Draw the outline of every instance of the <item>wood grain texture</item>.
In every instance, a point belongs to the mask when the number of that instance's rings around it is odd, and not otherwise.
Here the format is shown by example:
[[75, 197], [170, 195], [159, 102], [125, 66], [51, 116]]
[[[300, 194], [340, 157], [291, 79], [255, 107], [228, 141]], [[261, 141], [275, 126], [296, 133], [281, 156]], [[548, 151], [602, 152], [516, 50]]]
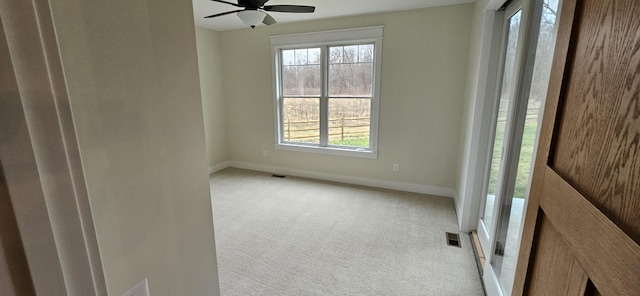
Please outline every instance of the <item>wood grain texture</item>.
[[471, 233], [471, 238], [474, 248], [476, 255], [476, 257], [480, 265], [480, 272], [481, 274], [484, 269], [486, 258], [480, 242], [480, 240], [476, 231], [474, 229]]
[[573, 65], [566, 88], [560, 126], [554, 139], [556, 144], [551, 166], [608, 217], [633, 238], [636, 243], [640, 243], [640, 16], [640, 0], [583, 0], [578, 17], [580, 21], [576, 36], [575, 54], [572, 61]]
[[530, 279], [526, 294], [531, 295], [549, 295], [549, 291], [553, 291], [554, 295], [571, 295], [580, 296], [584, 295], [588, 281], [588, 277], [572, 254], [569, 248], [563, 240], [561, 234], [557, 232], [549, 220], [542, 216], [538, 229], [536, 247], [533, 255], [534, 261], [530, 273]]
[[597, 289], [605, 295], [638, 295], [640, 291], [640, 245], [637, 244], [565, 180], [550, 168], [547, 168], [540, 206], [544, 213], [545, 220], [550, 221], [568, 247], [567, 251], [572, 253], [594, 284]]

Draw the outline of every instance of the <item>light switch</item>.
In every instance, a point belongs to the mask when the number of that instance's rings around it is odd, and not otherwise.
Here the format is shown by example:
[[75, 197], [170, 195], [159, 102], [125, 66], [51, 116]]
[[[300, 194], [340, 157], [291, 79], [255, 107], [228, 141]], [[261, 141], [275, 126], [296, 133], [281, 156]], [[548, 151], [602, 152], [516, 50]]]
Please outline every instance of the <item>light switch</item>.
[[122, 296], [150, 296], [149, 291], [148, 282], [146, 278], [144, 280], [138, 283], [122, 294]]

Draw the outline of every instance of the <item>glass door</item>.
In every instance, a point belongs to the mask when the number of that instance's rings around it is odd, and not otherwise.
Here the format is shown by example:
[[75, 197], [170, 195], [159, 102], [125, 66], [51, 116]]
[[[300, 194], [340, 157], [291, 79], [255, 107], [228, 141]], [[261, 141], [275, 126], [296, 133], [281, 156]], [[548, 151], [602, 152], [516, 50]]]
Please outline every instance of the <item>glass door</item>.
[[503, 201], [501, 188], [505, 185], [506, 165], [508, 132], [514, 119], [514, 101], [517, 87], [516, 87], [521, 47], [521, 25], [523, 16], [522, 1], [511, 2], [507, 8], [496, 13], [496, 31], [500, 31], [501, 41], [499, 47], [499, 64], [497, 76], [497, 84], [496, 99], [493, 110], [491, 131], [485, 176], [484, 193], [484, 201], [483, 206], [480, 210], [480, 218], [477, 229], [479, 239], [487, 261], [490, 262], [497, 231], [501, 206]]
[[501, 85], [499, 94], [499, 98], [493, 118], [493, 130], [492, 149], [490, 149], [490, 161], [488, 174], [488, 178], [485, 185], [486, 188], [484, 212], [481, 216], [481, 221], [483, 226], [489, 237], [494, 233], [496, 216], [494, 214], [498, 211], [499, 192], [501, 169], [504, 163], [504, 152], [505, 135], [507, 124], [507, 119], [512, 119], [513, 115], [509, 110], [513, 105], [512, 103], [515, 89], [514, 85], [515, 81], [514, 76], [516, 61], [516, 54], [520, 30], [520, 24], [522, 16], [522, 11], [520, 7], [516, 5], [516, 9], [511, 13], [507, 14], [503, 29], [503, 52]]
[[529, 1], [512, 1], [500, 15], [502, 24], [502, 35], [497, 102], [494, 107], [492, 134], [489, 152], [484, 190], [484, 205], [480, 210], [480, 220], [478, 224], [478, 233], [487, 262], [482, 276], [489, 295], [510, 295], [514, 277], [520, 239], [521, 228], [529, 186], [543, 103], [546, 95], [555, 38], [558, 0], [531, 0]]

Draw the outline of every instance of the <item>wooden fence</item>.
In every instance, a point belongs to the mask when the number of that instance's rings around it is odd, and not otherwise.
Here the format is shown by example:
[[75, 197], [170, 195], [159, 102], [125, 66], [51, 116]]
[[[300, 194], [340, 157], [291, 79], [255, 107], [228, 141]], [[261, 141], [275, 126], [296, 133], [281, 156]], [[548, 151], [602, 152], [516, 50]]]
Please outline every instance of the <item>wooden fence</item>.
[[[529, 122], [530, 121], [538, 121], [539, 115], [539, 109], [528, 109], [526, 115], [526, 117], [525, 121]], [[501, 122], [506, 122], [507, 114], [507, 110], [498, 112], [498, 117], [497, 121], [503, 123]]]
[[[343, 118], [329, 120], [329, 137], [338, 138], [342, 141], [347, 137], [362, 135], [369, 135], [370, 119], [369, 117], [350, 118], [341, 117]], [[313, 140], [319, 138], [319, 120], [305, 121], [292, 121], [286, 120], [284, 127], [284, 135], [286, 140], [289, 141], [293, 140], [296, 141]]]

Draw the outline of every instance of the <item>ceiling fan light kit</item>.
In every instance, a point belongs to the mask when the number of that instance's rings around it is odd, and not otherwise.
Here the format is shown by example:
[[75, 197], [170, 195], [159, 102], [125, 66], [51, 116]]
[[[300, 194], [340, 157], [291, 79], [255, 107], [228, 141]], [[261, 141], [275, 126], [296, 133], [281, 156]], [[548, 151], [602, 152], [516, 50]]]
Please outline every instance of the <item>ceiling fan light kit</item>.
[[264, 18], [265, 20], [266, 13], [256, 10], [242, 10], [237, 13], [237, 15], [241, 20], [243, 23], [253, 28], [263, 22]]
[[244, 8], [244, 10], [237, 10], [225, 12], [207, 16], [204, 18], [212, 18], [226, 15], [236, 13], [243, 23], [253, 28], [261, 23], [268, 25], [276, 24], [276, 20], [264, 11], [276, 12], [299, 13], [312, 13], [315, 11], [315, 7], [311, 6], [295, 5], [263, 5], [270, 0], [239, 0], [235, 3], [221, 0], [210, 0], [212, 1], [232, 5], [232, 6]]

